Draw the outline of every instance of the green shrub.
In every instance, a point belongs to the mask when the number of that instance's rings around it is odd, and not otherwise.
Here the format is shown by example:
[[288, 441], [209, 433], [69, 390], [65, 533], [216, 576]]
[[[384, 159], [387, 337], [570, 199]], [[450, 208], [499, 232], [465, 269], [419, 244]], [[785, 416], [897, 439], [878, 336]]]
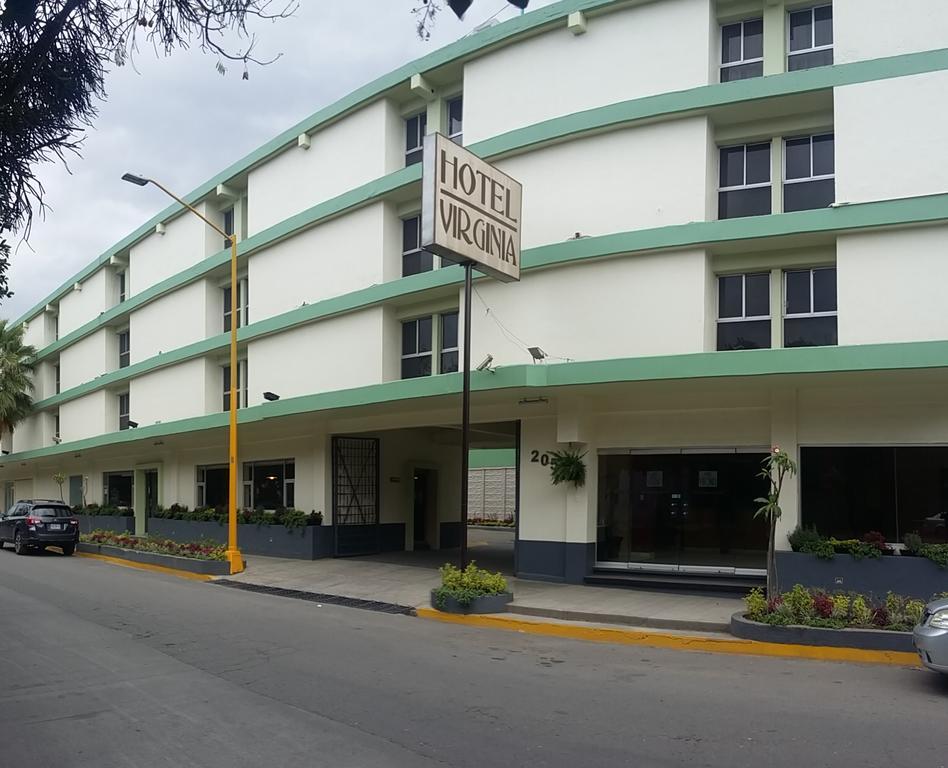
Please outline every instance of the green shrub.
[[808, 619], [813, 618], [813, 597], [808, 589], [798, 584], [783, 596], [783, 605], [787, 607], [795, 621], [799, 623], [806, 623]]
[[745, 598], [745, 603], [747, 610], [747, 615], [751, 620], [760, 621], [767, 613], [768, 605], [762, 589], [758, 587], [753, 589]]
[[920, 555], [927, 558], [943, 569], [948, 567], [948, 544], [922, 544], [918, 551]]
[[788, 540], [793, 552], [809, 552], [825, 540], [820, 534], [815, 527], [805, 528], [799, 525], [788, 536]]
[[832, 618], [840, 620], [845, 620], [849, 618], [850, 612], [850, 598], [848, 595], [840, 593], [832, 596], [833, 606]]
[[912, 554], [918, 554], [923, 544], [921, 537], [918, 533], [910, 532], [903, 535], [903, 543], [905, 546], [906, 551]]
[[867, 626], [871, 623], [872, 611], [864, 597], [860, 595], [855, 595], [851, 604], [851, 614], [852, 622], [858, 626]]
[[507, 583], [505, 577], [499, 573], [493, 573], [478, 567], [471, 561], [463, 571], [451, 564], [444, 564], [440, 570], [442, 581], [441, 586], [435, 590], [435, 599], [437, 607], [442, 608], [446, 605], [446, 597], [453, 597], [461, 606], [469, 606], [477, 597], [501, 594], [507, 591]]

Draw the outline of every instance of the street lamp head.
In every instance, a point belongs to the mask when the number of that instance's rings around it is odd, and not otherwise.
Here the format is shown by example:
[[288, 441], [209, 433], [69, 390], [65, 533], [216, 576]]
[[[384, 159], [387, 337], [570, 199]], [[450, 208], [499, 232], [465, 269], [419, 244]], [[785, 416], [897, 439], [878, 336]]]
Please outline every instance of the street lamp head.
[[122, 177], [124, 181], [135, 184], [139, 186], [145, 186], [149, 183], [149, 179], [129, 173], [125, 173]]

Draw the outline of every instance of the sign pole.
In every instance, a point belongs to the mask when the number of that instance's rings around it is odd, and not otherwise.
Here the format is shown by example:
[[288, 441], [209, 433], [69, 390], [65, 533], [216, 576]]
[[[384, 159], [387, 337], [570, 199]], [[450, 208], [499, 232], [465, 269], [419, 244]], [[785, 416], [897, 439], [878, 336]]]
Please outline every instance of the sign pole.
[[470, 360], [472, 309], [472, 282], [473, 262], [467, 261], [464, 265], [465, 274], [464, 303], [464, 336], [462, 401], [461, 478], [460, 551], [459, 555], [460, 567], [463, 571], [467, 564], [468, 487], [469, 481], [470, 398]]

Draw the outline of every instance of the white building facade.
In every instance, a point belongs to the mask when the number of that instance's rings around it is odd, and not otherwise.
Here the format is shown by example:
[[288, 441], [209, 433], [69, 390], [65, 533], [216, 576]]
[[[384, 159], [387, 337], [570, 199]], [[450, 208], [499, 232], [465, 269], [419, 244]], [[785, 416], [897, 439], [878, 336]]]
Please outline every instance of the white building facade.
[[[765, 564], [766, 529], [755, 517], [759, 464], [773, 444], [789, 451], [801, 469], [785, 490], [778, 545], [800, 523], [843, 538], [878, 530], [893, 542], [909, 531], [945, 542], [948, 506], [948, 318], [948, 143], [943, 139], [948, 83], [948, 8], [940, 0], [797, 2], [778, 0], [563, 0], [435, 51], [326, 107], [193, 191], [187, 199], [239, 238], [239, 318], [229, 316], [229, 251], [218, 235], [176, 206], [167, 209], [104, 253], [18, 321], [39, 351], [34, 414], [5, 438], [0, 473], [8, 505], [18, 498], [59, 496], [53, 474], [65, 474], [69, 500], [133, 506], [139, 533], [157, 505], [215, 506], [226, 502], [228, 328], [239, 323], [241, 505], [321, 511], [337, 532], [335, 553], [455, 546], [458, 537], [461, 271], [418, 249], [421, 138], [435, 130], [451, 136], [524, 184], [522, 282], [475, 281], [471, 359], [494, 358], [490, 368], [473, 373], [474, 446], [517, 450], [516, 573], [578, 583], [600, 571], [758, 575]], [[588, 478], [582, 489], [551, 485], [548, 455], [563, 448], [584, 452]], [[529, 345], [548, 355], [534, 364]]]

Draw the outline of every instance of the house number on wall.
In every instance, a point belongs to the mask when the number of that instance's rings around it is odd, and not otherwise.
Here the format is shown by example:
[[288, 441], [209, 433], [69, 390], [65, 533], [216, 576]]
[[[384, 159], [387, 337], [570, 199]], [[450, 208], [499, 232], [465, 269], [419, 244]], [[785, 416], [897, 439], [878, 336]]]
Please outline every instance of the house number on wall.
[[545, 467], [549, 465], [550, 461], [550, 455], [546, 452], [541, 453], [537, 450], [531, 450], [531, 463], [538, 463]]

